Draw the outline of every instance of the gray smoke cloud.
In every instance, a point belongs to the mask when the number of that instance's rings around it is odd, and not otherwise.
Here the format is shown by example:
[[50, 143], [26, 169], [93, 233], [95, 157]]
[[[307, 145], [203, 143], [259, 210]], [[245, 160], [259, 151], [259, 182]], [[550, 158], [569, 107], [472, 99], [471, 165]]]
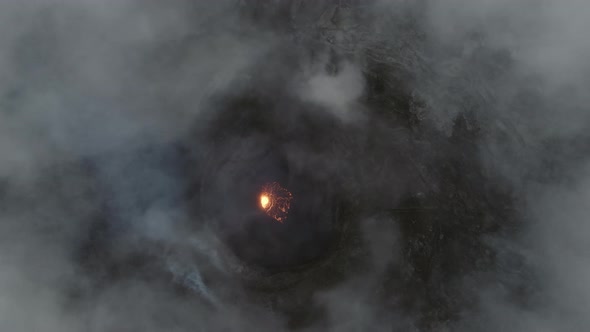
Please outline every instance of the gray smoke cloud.
[[[585, 311], [590, 303], [590, 255], [586, 237], [590, 180], [588, 154], [590, 43], [586, 37], [590, 5], [581, 0], [517, 0], [373, 1], [353, 5], [351, 1], [279, 1], [262, 4], [255, 1], [139, 1], [7, 0], [0, 7], [0, 331], [248, 331], [283, 330], [298, 326], [276, 308], [289, 297], [288, 311], [296, 316], [308, 295], [325, 319], [305, 330], [419, 330], [496, 331], [581, 331], [590, 325]], [[486, 176], [510, 190], [515, 198], [514, 210], [523, 223], [514, 234], [496, 234], [480, 239], [495, 250], [498, 263], [491, 270], [470, 272], [457, 278], [455, 291], [470, 294], [473, 305], [460, 310], [454, 319], [425, 325], [419, 308], [401, 309], [402, 291], [389, 276], [393, 268], [408, 274], [404, 259], [402, 220], [379, 214], [359, 215], [359, 233], [346, 241], [365, 244], [361, 249], [330, 261], [299, 288], [314, 290], [262, 296], [243, 286], [242, 279], [255, 279], [255, 272], [245, 271], [207, 225], [209, 215], [198, 216], [205, 226], [187, 227], [195, 215], [175, 204], [182, 195], [183, 181], [167, 166], [175, 156], [166, 147], [191, 135], [195, 127], [205, 126], [218, 98], [266, 81], [266, 76], [287, 76], [285, 84], [303, 104], [317, 107], [317, 118], [327, 116], [344, 129], [325, 129], [331, 139], [312, 143], [329, 145], [329, 149], [316, 150], [295, 144], [287, 146], [287, 156], [294, 169], [314, 169], [359, 206], [392, 208], [417, 176], [405, 171], [422, 150], [408, 143], [410, 131], [371, 120], [364, 97], [369, 88], [367, 64], [372, 61], [383, 64], [399, 81], [387, 82], [423, 102], [410, 106], [421, 120], [450, 137], [457, 116], [471, 111], [485, 135], [476, 148]], [[172, 276], [167, 284], [154, 276], [161, 272], [138, 269], [143, 274], [118, 278], [85, 272], [77, 255], [104, 213], [108, 219], [123, 220], [115, 231], [123, 241], [113, 241], [109, 259], [122, 259], [137, 251], [165, 259], [161, 269]], [[247, 137], [222, 147], [223, 154], [200, 140], [190, 141], [202, 169], [213, 169], [238, 178], [233, 162], [263, 155], [260, 137]], [[273, 60], [277, 48], [287, 48], [280, 35], [291, 28], [304, 46], [319, 50], [295, 70]], [[281, 116], [287, 132], [307, 132], [298, 127], [299, 112], [286, 106]], [[229, 155], [227, 164], [208, 164], [208, 152]], [[257, 8], [260, 20], [242, 20], [244, 8]], [[531, 287], [518, 299], [509, 288], [524, 283]], [[339, 282], [329, 282], [328, 275], [348, 276]], [[279, 276], [271, 282], [288, 284], [289, 276]], [[177, 285], [189, 291], [171, 292], [169, 284]], [[272, 68], [267, 72], [253, 70], [262, 64]], [[266, 15], [279, 17], [278, 22], [262, 20]], [[137, 263], [131, 260], [122, 264], [132, 270]], [[220, 191], [233, 183], [215, 183]], [[426, 182], [436, 175], [419, 175]], [[301, 56], [295, 45], [290, 53]], [[412, 190], [425, 191], [422, 183]]]
[[[128, 237], [126, 247], [115, 249], [123, 255], [136, 245], [137, 238], [191, 241], [180, 236], [174, 225], [187, 217], [185, 212], [166, 205], [177, 196], [179, 186], [176, 179], [165, 173], [152, 155], [138, 155], [133, 150], [147, 146], [158, 147], [179, 138], [197, 118], [207, 97], [216, 91], [225, 88], [245, 68], [264, 52], [273, 39], [265, 36], [250, 40], [238, 38], [234, 1], [219, 1], [213, 4], [182, 1], [169, 6], [152, 1], [5, 1], [0, 6], [1, 44], [0, 86], [2, 105], [0, 114], [1, 156], [0, 177], [2, 202], [1, 225], [0, 329], [4, 331], [83, 331], [142, 330], [146, 331], [230, 328], [240, 320], [240, 312], [214, 318], [206, 307], [167, 293], [161, 285], [138, 278], [114, 283], [106, 289], [97, 290], [87, 304], [73, 306], [68, 303], [78, 290], [92, 293], [93, 281], [85, 277], [74, 257], [104, 206], [100, 198], [108, 195], [113, 217], [125, 220], [135, 237]], [[199, 295], [210, 295], [199, 283], [199, 270], [188, 272], [186, 277]], [[92, 160], [94, 171], [82, 164], [80, 160]], [[197, 41], [186, 45], [191, 38]]]
[[[467, 94], [479, 94], [481, 100], [492, 101], [485, 106], [476, 108], [488, 133], [488, 139], [481, 147], [481, 155], [489, 170], [508, 182], [525, 203], [516, 206], [527, 221], [524, 233], [516, 237], [516, 243], [495, 242], [499, 250], [515, 250], [509, 256], [522, 255], [535, 276], [497, 273], [489, 284], [479, 283], [477, 309], [463, 316], [456, 329], [470, 331], [574, 331], [587, 328], [589, 322], [583, 311], [588, 300], [587, 287], [583, 285], [587, 275], [588, 257], [585, 236], [587, 209], [588, 150], [584, 147], [588, 141], [587, 131], [589, 121], [587, 84], [590, 65], [586, 59], [590, 54], [590, 43], [581, 35], [590, 28], [587, 18], [590, 7], [585, 1], [443, 1], [429, 4], [426, 10], [428, 28], [433, 39], [443, 49], [450, 46], [452, 56], [435, 59], [443, 68], [436, 87]], [[498, 78], [482, 78], [482, 72], [488, 65], [477, 50], [484, 48], [496, 50], [500, 64], [502, 55], [510, 56], [509, 73]], [[525, 306], [506, 292], [506, 286], [520, 277], [525, 279], [535, 290]], [[433, 100], [432, 111], [457, 112], [456, 104], [447, 104], [444, 96]]]

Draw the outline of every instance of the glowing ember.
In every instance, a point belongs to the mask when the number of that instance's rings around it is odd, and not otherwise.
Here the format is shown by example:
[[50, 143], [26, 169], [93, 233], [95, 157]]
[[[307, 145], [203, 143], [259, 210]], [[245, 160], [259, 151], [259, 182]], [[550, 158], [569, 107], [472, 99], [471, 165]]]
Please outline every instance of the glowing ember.
[[276, 181], [263, 186], [261, 195], [260, 196], [260, 206], [269, 216], [281, 223], [287, 218], [292, 198], [292, 194], [286, 189], [280, 186]]

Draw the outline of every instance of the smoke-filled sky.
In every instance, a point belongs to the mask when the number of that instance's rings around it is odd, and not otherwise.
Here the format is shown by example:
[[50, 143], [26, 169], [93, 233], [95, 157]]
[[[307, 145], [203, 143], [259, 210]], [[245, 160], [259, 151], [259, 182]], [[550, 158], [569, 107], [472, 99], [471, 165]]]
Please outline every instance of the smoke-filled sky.
[[[328, 331], [585, 331], [590, 325], [590, 240], [589, 90], [590, 76], [590, 3], [582, 0], [456, 0], [294, 1], [8, 0], [0, 2], [0, 331]], [[248, 201], [257, 185], [276, 180], [288, 184], [303, 208], [295, 210], [294, 224], [261, 226]], [[261, 262], [286, 265], [311, 257], [320, 259], [287, 271], [256, 267]], [[266, 252], [265, 245], [294, 249]]]

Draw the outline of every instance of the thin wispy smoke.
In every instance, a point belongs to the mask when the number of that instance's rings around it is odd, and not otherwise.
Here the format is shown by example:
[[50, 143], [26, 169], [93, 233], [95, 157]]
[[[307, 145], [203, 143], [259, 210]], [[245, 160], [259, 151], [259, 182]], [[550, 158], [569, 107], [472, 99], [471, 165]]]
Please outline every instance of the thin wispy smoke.
[[[75, 258], [96, 221], [105, 210], [103, 198], [107, 197], [112, 219], [126, 220], [121, 232], [136, 232], [123, 247], [113, 249], [123, 257], [142, 238], [183, 242], [173, 227], [186, 217], [186, 212], [170, 206], [170, 201], [178, 198], [180, 186], [160, 162], [165, 156], [136, 154], [137, 148], [162, 146], [181, 137], [201, 111], [206, 97], [225, 87], [265, 50], [270, 41], [265, 37], [249, 40], [237, 36], [233, 2], [220, 1], [213, 5], [183, 2], [171, 6], [147, 1], [34, 1], [30, 2], [6, 1], [1, 4], [1, 109], [0, 180], [2, 187], [1, 229], [2, 235], [0, 293], [0, 329], [7, 331], [104, 331], [124, 329], [158, 331], [178, 323], [178, 329], [193, 328], [208, 330], [208, 326], [221, 326], [219, 318], [207, 318], [205, 303], [202, 312], [190, 312], [195, 305], [166, 293], [159, 284], [137, 278], [112, 284], [108, 289], [99, 289], [88, 304], [69, 305], [74, 293], [92, 291], [95, 280], [87, 279]], [[215, 299], [195, 278], [200, 271], [187, 273], [188, 280], [210, 299]], [[186, 40], [198, 40], [187, 47]]]

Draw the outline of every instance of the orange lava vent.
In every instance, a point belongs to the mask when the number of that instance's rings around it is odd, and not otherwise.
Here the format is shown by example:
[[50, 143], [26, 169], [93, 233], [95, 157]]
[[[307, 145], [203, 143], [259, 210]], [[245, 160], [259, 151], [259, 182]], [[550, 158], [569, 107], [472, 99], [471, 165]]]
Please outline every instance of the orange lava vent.
[[266, 213], [268, 215], [280, 223], [284, 222], [287, 218], [293, 196], [288, 190], [282, 187], [276, 182], [270, 183], [263, 186], [259, 199], [260, 206]]

